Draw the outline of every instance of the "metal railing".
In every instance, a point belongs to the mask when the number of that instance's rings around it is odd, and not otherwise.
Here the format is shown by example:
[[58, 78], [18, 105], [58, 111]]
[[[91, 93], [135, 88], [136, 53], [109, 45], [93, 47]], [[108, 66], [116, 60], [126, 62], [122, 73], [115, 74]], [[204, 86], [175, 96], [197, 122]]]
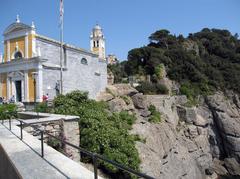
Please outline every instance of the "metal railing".
[[[119, 169], [134, 175], [141, 178], [149, 179], [153, 179], [155, 178], [148, 175], [134, 170], [130, 168], [126, 167], [119, 163], [111, 160], [102, 155], [88, 151], [85, 149], [77, 146], [66, 141], [55, 136], [44, 130], [38, 128], [32, 125], [37, 123], [39, 122], [33, 123], [26, 123], [22, 120], [16, 119], [14, 119], [20, 122], [20, 140], [23, 140], [23, 128], [29, 126], [40, 132], [41, 150], [41, 154], [39, 154], [43, 159], [44, 157], [44, 134], [49, 136], [59, 141], [63, 144], [68, 145], [91, 157], [92, 159], [94, 170], [94, 179], [98, 179], [98, 168], [97, 164], [98, 160], [101, 160], [110, 164]], [[12, 124], [11, 119], [7, 119], [9, 124], [9, 129], [11, 132], [12, 128]], [[2, 124], [7, 128], [8, 127], [4, 125], [4, 120], [2, 120]]]

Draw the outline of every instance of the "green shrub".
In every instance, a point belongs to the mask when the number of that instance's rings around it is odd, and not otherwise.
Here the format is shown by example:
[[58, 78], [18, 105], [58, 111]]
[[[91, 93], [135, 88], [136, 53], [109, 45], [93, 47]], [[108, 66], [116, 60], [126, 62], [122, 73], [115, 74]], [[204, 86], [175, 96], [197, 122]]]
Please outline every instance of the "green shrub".
[[0, 120], [3, 120], [17, 117], [17, 106], [14, 104], [3, 104], [1, 105], [0, 106]]
[[38, 103], [35, 108], [35, 111], [38, 112], [46, 113], [49, 112], [48, 106], [46, 102], [41, 102], [43, 103]]
[[143, 83], [139, 83], [141, 84], [135, 88], [140, 92], [144, 94], [151, 94], [149, 95], [154, 94], [156, 94], [156, 88], [154, 84], [149, 82], [141, 82]]
[[145, 94], [153, 95], [154, 94], [168, 94], [169, 90], [168, 89], [165, 85], [157, 83], [145, 82], [141, 82], [139, 86], [136, 87], [137, 90], [142, 93]]
[[156, 85], [156, 90], [157, 94], [168, 94], [169, 92], [168, 88], [164, 85], [162, 84], [156, 84], [155, 87]]
[[164, 64], [160, 64], [156, 67], [155, 68], [155, 75], [156, 75], [158, 79], [162, 79], [164, 76], [163, 77], [164, 73]]
[[[132, 125], [136, 119], [135, 115], [131, 115], [124, 111], [117, 113], [109, 114], [108, 110], [108, 105], [104, 102], [98, 102], [91, 100], [87, 98], [87, 93], [83, 93], [79, 91], [75, 91], [66, 95], [61, 95], [57, 96], [54, 100], [54, 109], [55, 113], [62, 114], [78, 115], [80, 118], [79, 122], [80, 132], [80, 146], [85, 149], [105, 156], [110, 159], [120, 163], [135, 170], [139, 170], [140, 161], [138, 152], [134, 145], [136, 140], [133, 135], [129, 134], [129, 131], [132, 127]], [[118, 176], [116, 177], [124, 176], [133, 177], [105, 162], [99, 162], [99, 167], [106, 171], [111, 175]], [[81, 160], [84, 162], [91, 162], [92, 159], [82, 153]]]
[[157, 111], [155, 106], [154, 105], [150, 105], [148, 108], [148, 109], [151, 113], [151, 116], [149, 118], [149, 122], [156, 123], [161, 122], [161, 113], [158, 111]]
[[187, 82], [186, 82], [182, 84], [180, 88], [180, 92], [182, 95], [186, 95], [188, 99], [188, 101], [186, 105], [187, 106], [193, 106], [197, 105], [198, 101], [197, 99], [198, 97], [202, 92], [199, 88], [199, 86], [197, 85], [191, 84]]

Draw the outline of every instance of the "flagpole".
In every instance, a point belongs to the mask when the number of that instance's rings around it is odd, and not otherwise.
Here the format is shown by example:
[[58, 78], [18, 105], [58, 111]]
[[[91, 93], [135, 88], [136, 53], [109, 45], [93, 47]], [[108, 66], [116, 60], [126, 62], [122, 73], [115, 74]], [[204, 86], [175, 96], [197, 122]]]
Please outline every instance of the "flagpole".
[[60, 35], [60, 43], [61, 41], [60, 50], [60, 94], [63, 94], [63, 29], [64, 17], [63, 12], [64, 14], [63, 10], [64, 6], [63, 8], [63, 0], [60, 1], [62, 1], [61, 8], [62, 8], [60, 14], [61, 12], [60, 16], [61, 14], [61, 20]]

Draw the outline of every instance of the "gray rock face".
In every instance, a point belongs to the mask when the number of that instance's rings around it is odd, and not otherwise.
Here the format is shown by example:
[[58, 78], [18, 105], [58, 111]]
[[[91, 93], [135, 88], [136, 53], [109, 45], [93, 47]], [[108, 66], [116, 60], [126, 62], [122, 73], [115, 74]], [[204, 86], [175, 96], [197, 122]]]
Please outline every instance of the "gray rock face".
[[224, 163], [230, 174], [236, 176], [237, 174], [240, 178], [240, 165], [236, 160], [235, 158], [225, 158], [224, 161]]
[[226, 99], [224, 95], [225, 94], [220, 93], [215, 95], [208, 97], [207, 102], [213, 114], [214, 122], [218, 131], [220, 139], [223, 145], [223, 155], [236, 158], [237, 161], [240, 162], [240, 109], [234, 102], [234, 98], [230, 99]]
[[[135, 124], [134, 124], [132, 132], [139, 135], [146, 140], [146, 143], [138, 142], [136, 146], [139, 152], [141, 159], [141, 170], [156, 178], [162, 178], [166, 179], [179, 178], [190, 179], [194, 178], [199, 179], [205, 178], [205, 170], [211, 171], [212, 161], [212, 157], [210, 151], [210, 147], [208, 139], [208, 125], [204, 124], [209, 123], [196, 118], [203, 113], [209, 113], [203, 109], [198, 110], [194, 108], [190, 109], [189, 111], [188, 119], [192, 121], [191, 123], [179, 120], [177, 109], [177, 106], [182, 106], [179, 104], [185, 104], [184, 97], [181, 96], [180, 99], [176, 96], [173, 97], [165, 95], [146, 95], [147, 107], [151, 104], [155, 105], [157, 110], [161, 112], [162, 122], [158, 124], [154, 124], [146, 122], [145, 118], [141, 117], [141, 109], [136, 110], [136, 113], [140, 116]], [[193, 124], [198, 122], [198, 126]], [[208, 176], [211, 178], [215, 174]], [[189, 118], [194, 115], [193, 119]]]
[[[186, 107], [187, 100], [186, 96], [152, 95], [145, 95], [137, 93], [128, 86], [114, 85], [110, 87], [110, 93], [113, 98], [108, 101], [110, 105], [111, 111], [117, 111], [126, 110], [136, 114], [137, 120], [133, 127], [131, 133], [138, 135], [147, 142], [136, 142], [136, 147], [139, 153], [141, 161], [141, 171], [156, 178], [173, 179], [173, 178], [192, 179], [204, 179], [202, 178], [214, 179], [220, 176], [235, 176], [240, 177], [239, 173], [240, 169], [239, 165], [240, 153], [240, 105], [238, 95], [232, 94], [226, 98], [224, 94], [220, 93], [212, 96], [207, 97], [207, 99], [202, 98], [200, 104], [196, 107]], [[156, 124], [148, 122], [150, 113], [147, 108], [153, 104], [161, 114], [161, 122]], [[123, 96], [127, 94], [128, 100]]]

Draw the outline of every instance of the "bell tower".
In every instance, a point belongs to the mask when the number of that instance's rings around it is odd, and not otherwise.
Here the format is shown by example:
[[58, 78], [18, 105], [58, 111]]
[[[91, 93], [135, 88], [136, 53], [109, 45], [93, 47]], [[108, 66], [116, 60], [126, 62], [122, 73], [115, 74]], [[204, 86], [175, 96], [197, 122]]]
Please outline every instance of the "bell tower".
[[92, 32], [90, 36], [90, 47], [92, 52], [98, 54], [100, 59], [104, 59], [105, 61], [105, 38], [101, 27], [97, 24], [96, 24], [94, 28], [93, 27]]

